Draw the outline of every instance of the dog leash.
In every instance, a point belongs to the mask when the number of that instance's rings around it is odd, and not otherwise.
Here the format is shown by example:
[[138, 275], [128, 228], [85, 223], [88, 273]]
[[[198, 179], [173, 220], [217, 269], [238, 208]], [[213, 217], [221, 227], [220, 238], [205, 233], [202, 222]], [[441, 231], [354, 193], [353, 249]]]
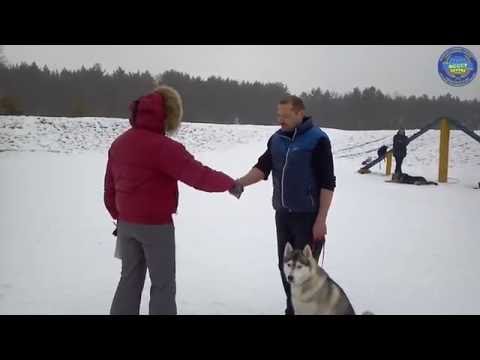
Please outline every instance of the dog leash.
[[323, 268], [324, 259], [325, 255], [326, 246], [326, 242], [324, 239], [324, 243], [322, 251], [322, 263], [321, 267]]
[[[324, 238], [323, 242], [323, 246], [321, 250], [322, 260], [321, 267], [323, 268], [324, 259], [325, 255], [326, 242]], [[317, 246], [318, 246], [316, 242], [313, 242], [313, 246], [312, 250], [314, 253]], [[320, 253], [319, 256], [320, 258]]]

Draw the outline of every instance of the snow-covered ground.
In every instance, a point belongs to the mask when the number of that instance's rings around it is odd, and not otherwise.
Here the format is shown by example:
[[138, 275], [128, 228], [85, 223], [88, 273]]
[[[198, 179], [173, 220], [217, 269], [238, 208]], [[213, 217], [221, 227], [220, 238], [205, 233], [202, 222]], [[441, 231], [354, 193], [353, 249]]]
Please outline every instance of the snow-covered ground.
[[[449, 184], [421, 187], [386, 183], [378, 164], [368, 176], [356, 173], [362, 161], [382, 144], [390, 144], [394, 131], [346, 131], [325, 128], [331, 139], [335, 158], [337, 188], [328, 221], [325, 269], [346, 291], [357, 311], [370, 310], [377, 314], [480, 314], [480, 263], [476, 260], [480, 249], [478, 217], [480, 213], [480, 190], [472, 189], [480, 180], [480, 144], [458, 131], [451, 131]], [[120, 261], [114, 258], [113, 226], [103, 206], [103, 180], [107, 149], [112, 140], [129, 126], [127, 120], [91, 118], [0, 117], [0, 314], [107, 314], [120, 272]], [[200, 192], [181, 184], [179, 211], [175, 218], [177, 243], [177, 301], [180, 314], [282, 314], [284, 307], [284, 296], [277, 267], [275, 231], [270, 180], [247, 189], [240, 201], [226, 194], [209, 194]], [[201, 161], [234, 177], [241, 176], [253, 166], [276, 127], [229, 125], [191, 124], [185, 123], [176, 136]], [[439, 131], [429, 131], [410, 145], [404, 168], [406, 172], [437, 180]], [[142, 302], [142, 313], [148, 313], [148, 279]]]

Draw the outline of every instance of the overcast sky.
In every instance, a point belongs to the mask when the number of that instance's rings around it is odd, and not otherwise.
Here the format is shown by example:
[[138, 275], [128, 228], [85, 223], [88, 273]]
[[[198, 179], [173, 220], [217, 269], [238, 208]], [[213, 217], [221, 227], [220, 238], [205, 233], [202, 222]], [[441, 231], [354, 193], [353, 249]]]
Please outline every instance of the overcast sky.
[[[154, 75], [170, 69], [188, 73], [195, 76], [207, 77], [212, 75], [239, 80], [269, 82], [281, 82], [287, 85], [290, 91], [295, 94], [317, 87], [343, 93], [350, 91], [355, 87], [363, 88], [369, 86], [374, 86], [389, 94], [437, 96], [448, 92], [463, 99], [480, 98], [480, 79], [478, 75], [469, 85], [462, 87], [452, 87], [443, 82], [437, 73], [437, 61], [443, 51], [454, 45], [377, 46], [343, 45], [188, 45], [18, 45], [4, 45], [4, 53], [9, 63], [14, 64], [24, 61], [30, 63], [34, 61], [40, 66], [46, 65], [52, 69], [77, 69], [83, 65], [89, 67], [98, 62], [109, 72], [120, 66], [127, 71], [148, 70]], [[478, 61], [480, 57], [480, 45], [461, 45], [472, 51]]]

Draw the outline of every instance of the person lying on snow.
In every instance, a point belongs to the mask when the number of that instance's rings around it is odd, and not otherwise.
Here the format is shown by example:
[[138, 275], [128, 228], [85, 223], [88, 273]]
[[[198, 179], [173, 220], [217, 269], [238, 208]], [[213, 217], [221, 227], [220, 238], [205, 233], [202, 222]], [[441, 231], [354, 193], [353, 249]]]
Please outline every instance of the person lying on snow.
[[392, 177], [392, 182], [402, 183], [406, 184], [423, 185], [438, 185], [438, 183], [431, 181], [427, 181], [424, 177], [420, 176], [411, 176], [405, 173], [401, 173], [399, 174], [393, 174]]

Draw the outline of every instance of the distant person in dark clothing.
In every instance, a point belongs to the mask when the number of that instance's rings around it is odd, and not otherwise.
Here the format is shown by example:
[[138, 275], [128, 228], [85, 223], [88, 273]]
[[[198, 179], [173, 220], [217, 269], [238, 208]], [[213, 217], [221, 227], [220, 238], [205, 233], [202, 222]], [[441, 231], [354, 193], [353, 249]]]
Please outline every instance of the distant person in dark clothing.
[[384, 145], [380, 147], [377, 152], [378, 158], [380, 158], [384, 156], [385, 156], [386, 153], [388, 149], [386, 145]]
[[395, 170], [395, 174], [402, 174], [401, 166], [403, 161], [407, 154], [408, 137], [405, 134], [405, 129], [400, 129], [394, 137], [393, 140], [393, 154], [395, 158], [396, 166]]
[[[377, 153], [378, 159], [379, 159], [385, 156], [386, 152], [387, 152], [388, 148], [386, 145], [382, 145], [377, 151]], [[381, 164], [382, 164], [380, 161], [379, 165], [380, 169], [382, 168]]]

